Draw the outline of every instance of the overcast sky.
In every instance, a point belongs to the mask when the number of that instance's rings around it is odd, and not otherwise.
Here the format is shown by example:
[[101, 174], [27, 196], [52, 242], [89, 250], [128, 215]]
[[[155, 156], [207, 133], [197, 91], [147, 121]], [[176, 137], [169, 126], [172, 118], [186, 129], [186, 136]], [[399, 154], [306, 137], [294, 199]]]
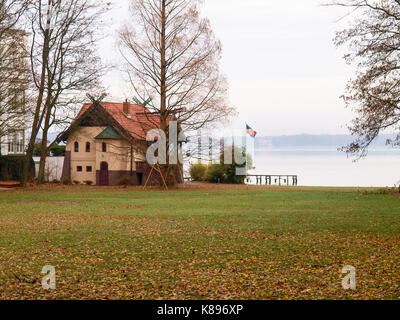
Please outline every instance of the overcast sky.
[[[206, 0], [202, 13], [210, 19], [216, 36], [222, 41], [223, 47], [222, 71], [228, 78], [230, 85], [230, 102], [239, 110], [239, 116], [230, 125], [234, 130], [242, 129], [245, 121], [263, 136], [307, 133], [314, 134], [330, 134], [347, 133], [346, 125], [352, 118], [351, 111], [346, 109], [340, 97], [348, 80], [352, 75], [351, 68], [345, 64], [342, 58], [345, 51], [334, 47], [332, 40], [336, 30], [343, 28], [343, 22], [336, 22], [345, 13], [341, 9], [321, 6], [322, 0], [288, 0], [284, 1], [260, 0]], [[101, 44], [101, 54], [105, 60], [114, 61], [119, 60], [119, 54], [116, 48], [115, 32], [128, 17], [127, 11], [129, 0], [115, 0], [115, 7], [108, 17], [111, 26], [108, 37]], [[134, 96], [118, 71], [106, 76], [105, 85], [112, 95], [109, 99], [119, 100]]]

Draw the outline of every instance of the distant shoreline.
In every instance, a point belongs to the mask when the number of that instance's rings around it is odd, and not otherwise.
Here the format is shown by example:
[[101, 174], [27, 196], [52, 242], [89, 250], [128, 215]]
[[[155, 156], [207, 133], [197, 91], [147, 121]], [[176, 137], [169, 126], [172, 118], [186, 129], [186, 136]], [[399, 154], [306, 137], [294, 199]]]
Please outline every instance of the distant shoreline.
[[[258, 149], [262, 147], [332, 147], [339, 148], [345, 146], [354, 141], [355, 137], [348, 135], [320, 135], [298, 134], [300, 135], [266, 136], [260, 136], [256, 138], [255, 143], [255, 148]], [[371, 145], [371, 149], [378, 147], [394, 148], [387, 145], [387, 140], [394, 139], [397, 137], [393, 134], [385, 134], [379, 136]]]

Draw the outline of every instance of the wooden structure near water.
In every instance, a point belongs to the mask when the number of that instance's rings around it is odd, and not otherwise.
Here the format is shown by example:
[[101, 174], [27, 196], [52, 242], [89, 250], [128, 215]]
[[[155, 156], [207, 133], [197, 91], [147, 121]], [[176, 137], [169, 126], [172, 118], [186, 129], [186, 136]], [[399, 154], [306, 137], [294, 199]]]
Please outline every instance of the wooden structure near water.
[[270, 185], [289, 186], [297, 186], [298, 184], [298, 176], [296, 175], [262, 175], [256, 174], [254, 175], [247, 175], [247, 179], [256, 177], [256, 184], [259, 185]]

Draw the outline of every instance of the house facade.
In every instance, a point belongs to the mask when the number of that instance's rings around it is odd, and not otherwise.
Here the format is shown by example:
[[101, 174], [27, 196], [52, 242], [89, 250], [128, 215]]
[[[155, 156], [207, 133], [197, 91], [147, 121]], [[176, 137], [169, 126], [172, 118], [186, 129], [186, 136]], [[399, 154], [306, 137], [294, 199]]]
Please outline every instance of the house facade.
[[138, 185], [142, 185], [149, 179], [149, 185], [159, 185], [161, 176], [154, 170], [150, 176], [151, 166], [146, 163], [146, 152], [149, 144], [146, 140], [147, 131], [158, 127], [159, 121], [159, 116], [152, 114], [142, 105], [132, 104], [128, 102], [120, 103], [102, 102], [93, 104], [85, 104], [71, 126], [61, 137], [59, 141], [66, 141], [66, 150], [62, 178], [83, 183], [89, 182], [94, 185], [111, 186], [120, 184], [122, 179], [128, 177]]
[[9, 131], [5, 136], [0, 139], [0, 145], [1, 151], [0, 155], [5, 156], [9, 156], [24, 155], [25, 153], [25, 130], [23, 129], [16, 129], [14, 128], [11, 132]]
[[26, 59], [27, 55], [25, 43], [27, 34], [20, 30], [4, 30], [0, 31], [0, 125], [0, 155], [5, 156], [12, 156], [23, 155], [25, 152], [25, 144], [26, 138], [25, 131], [27, 123], [26, 102], [26, 92], [28, 80], [28, 69]]

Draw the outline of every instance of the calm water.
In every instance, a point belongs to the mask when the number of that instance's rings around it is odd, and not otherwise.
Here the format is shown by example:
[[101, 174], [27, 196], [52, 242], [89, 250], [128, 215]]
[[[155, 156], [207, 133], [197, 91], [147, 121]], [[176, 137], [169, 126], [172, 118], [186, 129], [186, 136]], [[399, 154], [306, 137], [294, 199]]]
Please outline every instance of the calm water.
[[321, 148], [310, 148], [280, 149], [274, 148], [259, 150], [255, 150], [254, 163], [256, 169], [251, 171], [252, 174], [291, 175], [298, 175], [299, 185], [306, 186], [376, 186], [382, 187], [387, 186], [392, 186], [400, 182], [400, 150], [392, 149], [379, 149], [371, 150], [367, 158], [354, 162], [343, 153], [336, 150], [323, 147]]

